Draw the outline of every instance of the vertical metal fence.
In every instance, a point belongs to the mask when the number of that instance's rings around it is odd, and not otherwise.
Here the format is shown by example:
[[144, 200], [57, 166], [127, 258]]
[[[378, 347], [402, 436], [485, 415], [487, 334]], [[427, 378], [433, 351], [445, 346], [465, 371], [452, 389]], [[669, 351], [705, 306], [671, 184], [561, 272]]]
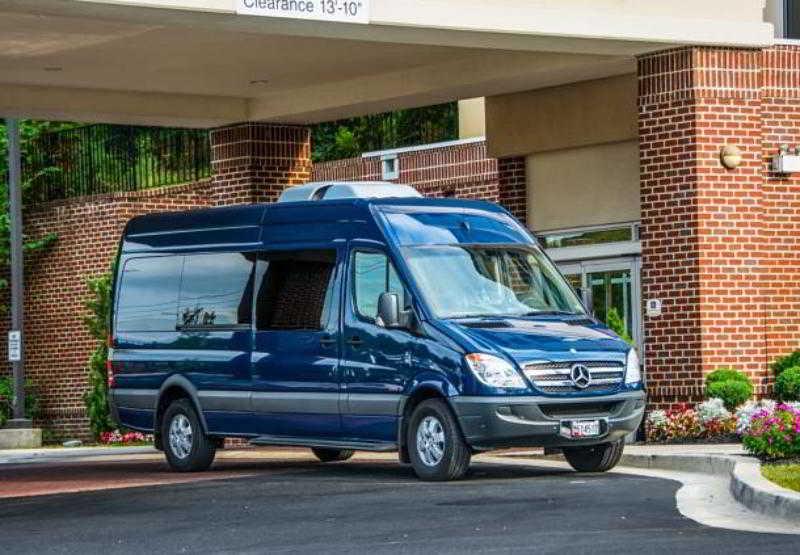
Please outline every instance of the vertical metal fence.
[[195, 181], [209, 176], [211, 172], [209, 134], [206, 130], [106, 125], [92, 125], [42, 135], [35, 141], [23, 172], [27, 184], [26, 201], [36, 203], [87, 195], [126, 191], [136, 191], [154, 187]]

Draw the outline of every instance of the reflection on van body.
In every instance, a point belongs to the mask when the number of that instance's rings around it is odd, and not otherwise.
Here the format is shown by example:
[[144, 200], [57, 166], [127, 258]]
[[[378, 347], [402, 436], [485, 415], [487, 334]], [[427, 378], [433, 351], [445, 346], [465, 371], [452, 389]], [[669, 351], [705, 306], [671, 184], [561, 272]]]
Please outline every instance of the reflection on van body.
[[577, 296], [524, 227], [500, 207], [486, 202], [419, 198], [402, 188], [392, 197], [386, 184], [375, 198], [298, 201], [142, 216], [129, 221], [123, 236], [114, 290], [110, 376], [112, 409], [121, 425], [152, 433], [173, 469], [184, 471], [207, 469], [224, 437], [243, 437], [256, 444], [308, 446], [322, 462], [346, 460], [356, 450], [397, 451], [422, 479], [459, 479], [467, 470], [471, 454], [500, 447], [541, 446], [560, 448], [577, 470], [608, 470], [620, 459], [625, 436], [638, 428], [645, 408], [639, 364], [635, 351], [587, 313]]

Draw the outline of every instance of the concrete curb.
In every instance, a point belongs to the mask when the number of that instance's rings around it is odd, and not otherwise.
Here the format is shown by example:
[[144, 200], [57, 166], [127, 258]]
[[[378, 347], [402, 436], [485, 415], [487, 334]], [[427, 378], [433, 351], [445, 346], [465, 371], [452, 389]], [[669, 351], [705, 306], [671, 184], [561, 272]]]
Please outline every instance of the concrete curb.
[[0, 450], [0, 465], [7, 464], [22, 464], [40, 462], [50, 462], [67, 461], [71, 459], [125, 455], [150, 454], [159, 453], [151, 446], [136, 446], [134, 447], [87, 447], [65, 448], [28, 449], [6, 450]]
[[708, 474], [726, 477], [730, 479], [730, 491], [736, 501], [753, 511], [772, 517], [783, 519], [800, 520], [800, 493], [794, 492], [773, 484], [761, 475], [761, 463], [753, 457], [721, 455], [624, 454], [620, 462], [621, 466]]

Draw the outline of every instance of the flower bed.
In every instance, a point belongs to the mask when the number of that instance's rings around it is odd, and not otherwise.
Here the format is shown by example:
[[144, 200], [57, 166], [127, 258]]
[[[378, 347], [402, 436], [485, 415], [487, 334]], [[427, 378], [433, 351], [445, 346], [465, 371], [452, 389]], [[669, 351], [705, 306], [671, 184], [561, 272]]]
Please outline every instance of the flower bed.
[[100, 434], [99, 440], [101, 444], [112, 446], [127, 446], [144, 445], [152, 443], [152, 437], [135, 431], [123, 432], [116, 430], [111, 432], [104, 432]]
[[791, 404], [781, 403], [760, 408], [749, 415], [749, 423], [742, 429], [742, 440], [746, 450], [752, 454], [766, 460], [788, 459], [800, 456], [800, 404], [796, 403]]
[[674, 443], [709, 442], [722, 442], [737, 441], [736, 430], [737, 419], [725, 407], [722, 399], [711, 399], [693, 407], [687, 404], [677, 405], [668, 411], [658, 410], [650, 412], [646, 421], [646, 434], [648, 442]]

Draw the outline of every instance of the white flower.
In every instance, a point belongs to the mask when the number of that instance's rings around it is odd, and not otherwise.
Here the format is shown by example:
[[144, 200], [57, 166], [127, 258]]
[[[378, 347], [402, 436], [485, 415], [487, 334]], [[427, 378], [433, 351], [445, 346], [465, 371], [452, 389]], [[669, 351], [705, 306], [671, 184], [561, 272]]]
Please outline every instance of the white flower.
[[699, 415], [701, 420], [704, 424], [712, 420], [719, 419], [725, 419], [731, 416], [730, 412], [725, 408], [723, 400], [719, 398], [713, 398], [697, 405], [696, 409]]
[[667, 418], [666, 411], [662, 410], [655, 410], [650, 412], [647, 419], [648, 424], [652, 427], [658, 427], [665, 426], [667, 422]]
[[773, 400], [766, 399], [759, 401], [748, 401], [737, 410], [736, 413], [737, 422], [736, 431], [739, 435], [746, 433], [749, 429], [753, 415], [762, 410], [773, 412], [777, 403]]

